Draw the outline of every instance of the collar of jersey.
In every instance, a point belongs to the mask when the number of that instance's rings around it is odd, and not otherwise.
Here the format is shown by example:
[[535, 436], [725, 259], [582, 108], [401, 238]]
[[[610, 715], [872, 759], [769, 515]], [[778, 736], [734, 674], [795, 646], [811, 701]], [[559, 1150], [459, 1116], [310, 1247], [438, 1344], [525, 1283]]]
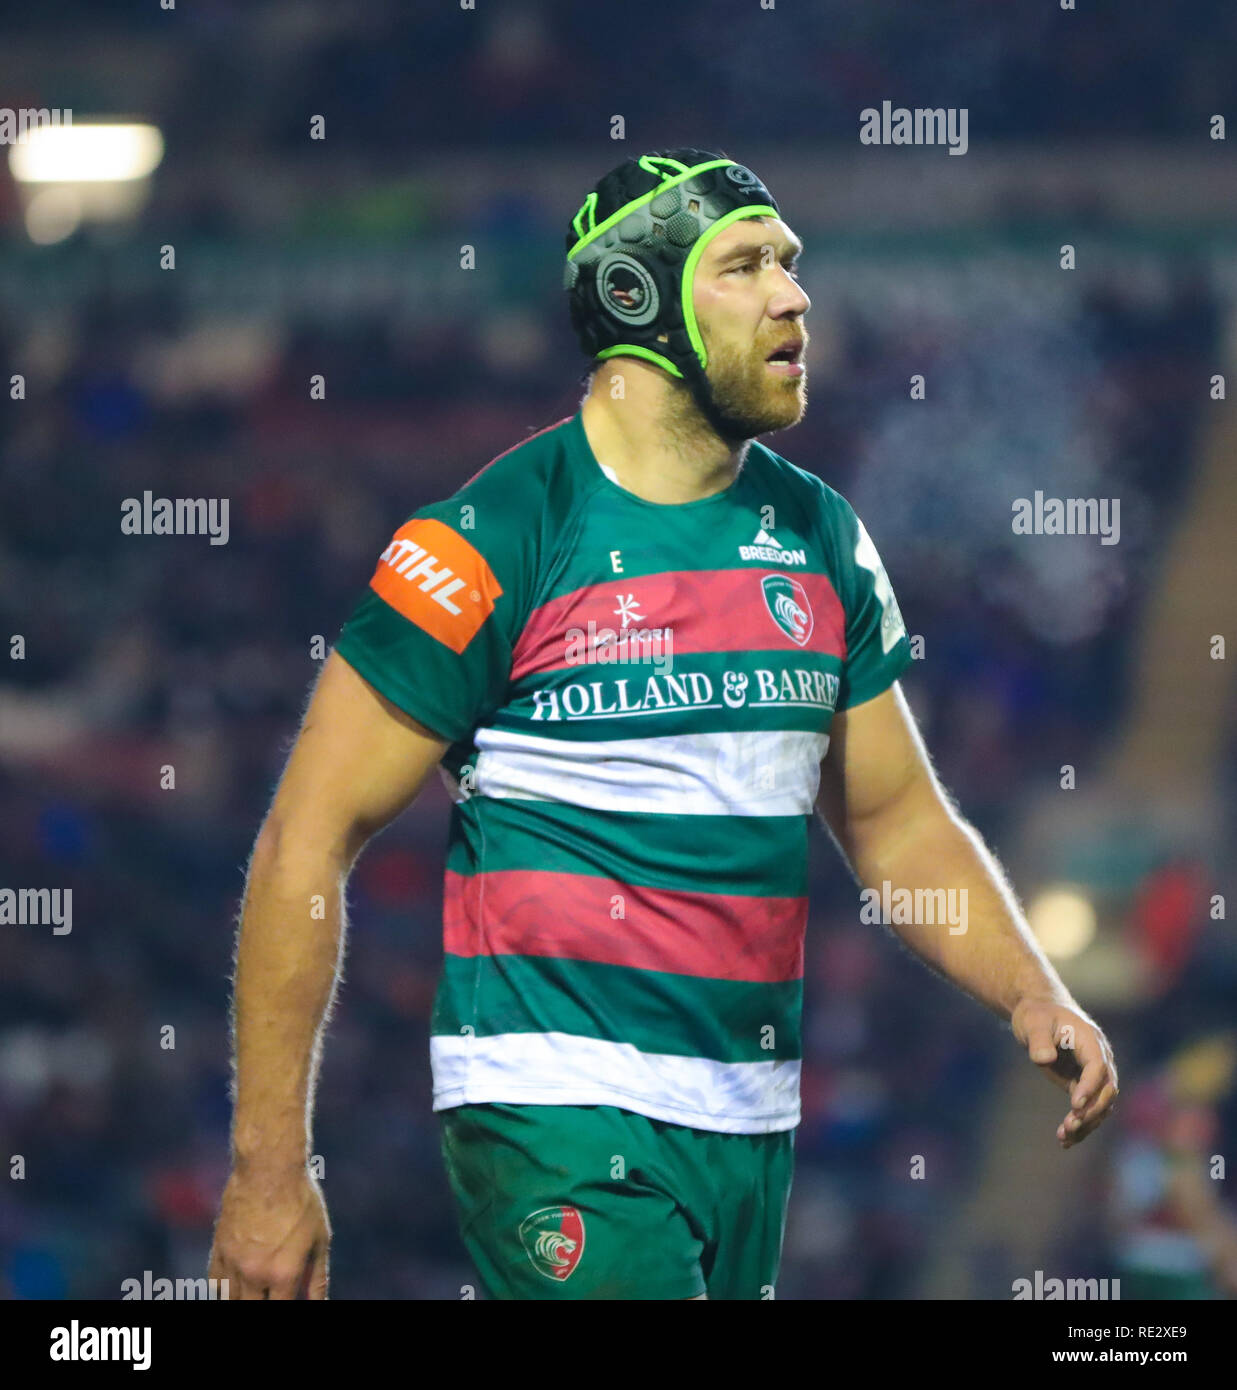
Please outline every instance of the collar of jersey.
[[581, 454], [597, 470], [602, 474], [604, 485], [637, 504], [665, 512], [671, 512], [706, 506], [717, 502], [734, 498], [738, 491], [750, 464], [750, 446], [743, 465], [730, 485], [721, 491], [707, 497], [681, 503], [657, 503], [641, 497], [622, 486], [611, 469], [604, 465], [596, 458], [583, 426], [582, 411], [578, 409], [571, 422]]

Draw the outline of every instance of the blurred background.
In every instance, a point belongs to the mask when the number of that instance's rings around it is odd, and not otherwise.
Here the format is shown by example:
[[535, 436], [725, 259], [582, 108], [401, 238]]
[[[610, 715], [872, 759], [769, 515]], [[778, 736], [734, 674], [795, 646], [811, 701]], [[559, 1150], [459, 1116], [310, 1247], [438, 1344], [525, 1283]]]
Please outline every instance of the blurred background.
[[[903, 681], [944, 780], [1008, 868], [1046, 950], [1114, 1042], [1122, 1081], [1119, 1113], [1082, 1147], [1062, 1153], [1053, 1138], [1067, 1099], [1034, 1074], [1005, 1027], [910, 958], [886, 929], [860, 925], [857, 894], [824, 832], [814, 834], [801, 1130], [778, 1298], [1006, 1298], [1018, 1277], [1120, 1277], [1122, 1297], [1230, 1298], [1237, 1294], [1237, 1209], [1223, 1168], [1237, 1132], [1234, 665], [1237, 628], [1237, 202], [1237, 9], [1224, 0], [1060, 10], [1031, 0], [848, 4], [483, 2], [200, 0], [172, 9], [55, 0], [5, 15], [0, 108], [70, 109], [78, 143], [0, 146], [0, 886], [72, 889], [73, 930], [0, 925], [0, 1297], [119, 1297], [122, 1278], [202, 1276], [228, 1158], [227, 986], [243, 868], [318, 666], [396, 524], [529, 433], [576, 410], [583, 370], [560, 291], [564, 230], [589, 187], [623, 157], [674, 144], [719, 149], [757, 169], [806, 245], [802, 278], [814, 302], [807, 421], [768, 443], [848, 496], [880, 548], [920, 656]], [[346, 982], [327, 1045], [314, 1133], [334, 1229], [333, 1297], [455, 1298], [476, 1277], [457, 1238], [430, 1105], [427, 1023], [440, 957], [440, 886], [449, 802], [436, 781], [357, 866]], [[859, 111], [883, 102], [968, 109], [968, 152], [861, 145]], [[231, 499], [229, 541], [121, 533], [120, 503], [144, 493]], [[1012, 533], [1014, 499], [1044, 496], [1120, 498], [1120, 540]]]

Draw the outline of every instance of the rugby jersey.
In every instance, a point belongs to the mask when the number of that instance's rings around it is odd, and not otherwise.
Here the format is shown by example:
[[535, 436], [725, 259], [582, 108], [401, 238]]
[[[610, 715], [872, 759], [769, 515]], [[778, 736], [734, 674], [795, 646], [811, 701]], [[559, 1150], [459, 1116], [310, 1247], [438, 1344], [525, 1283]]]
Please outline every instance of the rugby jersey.
[[335, 649], [387, 699], [451, 743], [440, 765], [453, 799], [444, 885], [444, 964], [430, 1022], [435, 1111], [466, 1103], [607, 1104], [699, 1129], [751, 1133], [791, 1129], [798, 1123], [808, 836], [833, 714], [887, 690], [911, 661], [905, 626], [877, 550], [848, 502], [818, 478], [753, 440], [736, 480], [720, 494], [682, 504], [655, 504], [626, 491], [592, 453], [579, 411], [499, 456], [448, 499], [421, 508], [396, 531]]

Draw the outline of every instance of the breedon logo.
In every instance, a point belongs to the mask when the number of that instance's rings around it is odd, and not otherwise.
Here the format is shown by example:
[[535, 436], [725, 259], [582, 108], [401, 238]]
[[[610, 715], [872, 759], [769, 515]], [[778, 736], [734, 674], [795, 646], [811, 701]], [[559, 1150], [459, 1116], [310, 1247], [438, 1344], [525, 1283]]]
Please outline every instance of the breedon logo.
[[519, 1228], [520, 1239], [530, 1260], [540, 1274], [557, 1281], [566, 1280], [575, 1270], [583, 1252], [585, 1237], [583, 1218], [574, 1206], [555, 1206], [537, 1210], [525, 1218]]
[[814, 626], [814, 620], [809, 599], [803, 585], [797, 580], [785, 575], [767, 575], [762, 580], [762, 590], [769, 613], [782, 632], [799, 646], [804, 647], [811, 636]]
[[790, 549], [783, 546], [776, 537], [771, 535], [761, 528], [751, 544], [739, 546], [739, 558], [745, 561], [757, 560], [765, 564], [773, 563], [790, 566], [805, 565], [807, 560], [805, 548]]

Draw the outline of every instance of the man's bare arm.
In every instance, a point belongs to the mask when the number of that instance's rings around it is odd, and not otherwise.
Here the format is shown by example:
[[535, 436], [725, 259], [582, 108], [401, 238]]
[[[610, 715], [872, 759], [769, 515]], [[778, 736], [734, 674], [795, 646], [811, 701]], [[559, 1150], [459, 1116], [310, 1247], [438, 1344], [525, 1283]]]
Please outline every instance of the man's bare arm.
[[326, 662], [250, 861], [238, 940], [233, 1015], [235, 1108], [233, 1130], [233, 1169], [212, 1251], [212, 1276], [230, 1278], [232, 1296], [289, 1298], [308, 1280], [312, 1296], [325, 1296], [327, 1228], [324, 1209], [306, 1170], [322, 1030], [334, 998], [346, 931], [344, 893], [348, 873], [365, 842], [412, 802], [449, 745], [384, 699], [334, 652]]
[[[902, 939], [925, 961], [1009, 1022], [1033, 1060], [1071, 1091], [1072, 1109], [1057, 1133], [1066, 1147], [1082, 1138], [1104, 1118], [1116, 1093], [1116, 1069], [1104, 1034], [1074, 1000], [1033, 937], [1004, 874], [976, 830], [958, 814], [939, 783], [898, 684], [881, 696], [835, 716], [829, 753], [823, 764], [818, 809], [864, 888], [966, 890], [967, 930], [951, 934], [948, 923], [892, 922]], [[1081, 1072], [1072, 1059], [1057, 1054], [1070, 1041]]]

